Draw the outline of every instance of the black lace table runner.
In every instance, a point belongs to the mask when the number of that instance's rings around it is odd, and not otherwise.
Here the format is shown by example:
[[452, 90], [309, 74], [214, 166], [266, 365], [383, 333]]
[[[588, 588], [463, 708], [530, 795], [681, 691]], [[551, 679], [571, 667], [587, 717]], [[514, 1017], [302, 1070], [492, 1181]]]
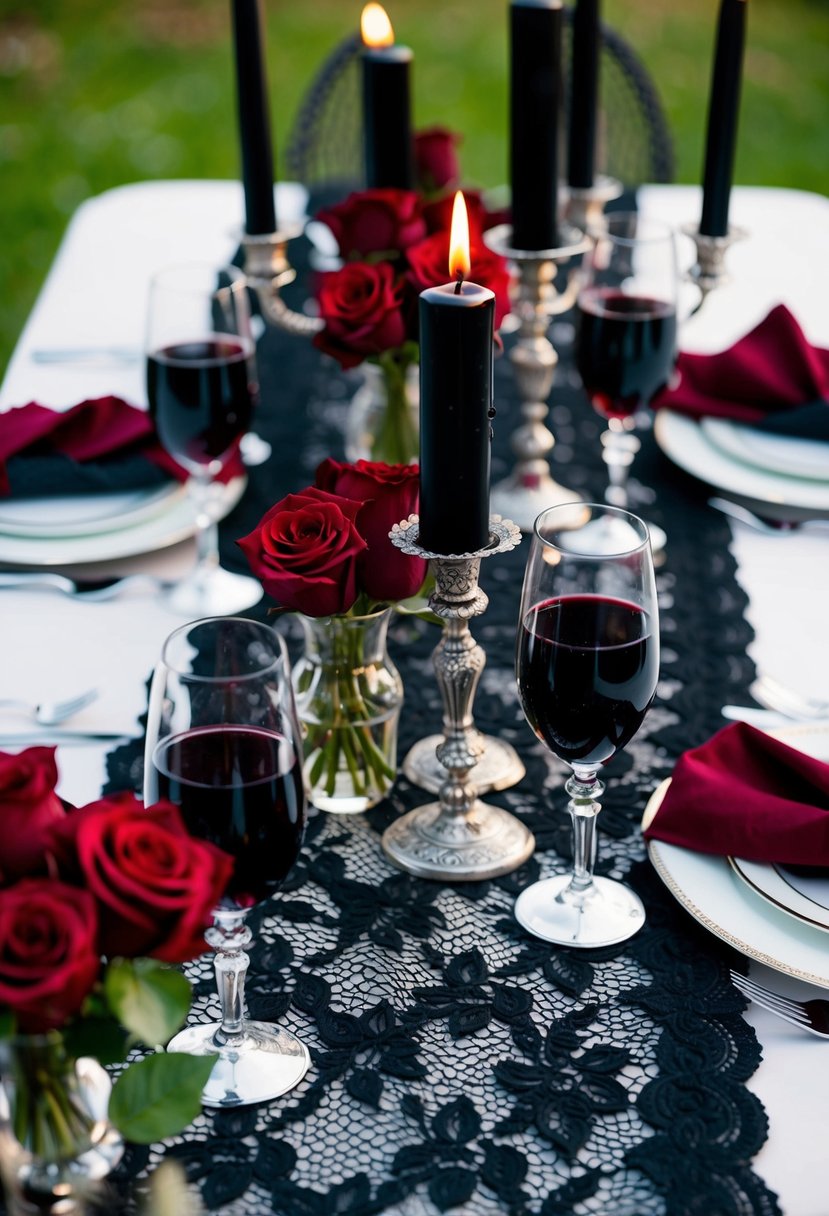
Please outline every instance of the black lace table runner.
[[[524, 820], [536, 836], [537, 852], [521, 870], [493, 881], [455, 886], [411, 878], [393, 869], [380, 850], [380, 832], [394, 817], [430, 798], [401, 777], [387, 800], [368, 814], [349, 818], [317, 813], [310, 821], [302, 856], [281, 895], [259, 910], [247, 990], [249, 1012], [255, 1018], [280, 1021], [308, 1043], [313, 1065], [297, 1091], [261, 1107], [204, 1114], [175, 1142], [149, 1150], [130, 1149], [116, 1181], [126, 1211], [141, 1177], [165, 1154], [181, 1160], [209, 1210], [232, 1216], [380, 1216], [423, 1216], [450, 1211], [486, 1216], [740, 1216], [779, 1213], [781, 1208], [749, 1165], [768, 1133], [763, 1108], [745, 1086], [761, 1055], [727, 975], [737, 956], [693, 922], [664, 889], [647, 862], [639, 826], [645, 802], [681, 753], [721, 727], [720, 705], [745, 698], [753, 672], [745, 650], [751, 638], [724, 519], [706, 507], [701, 489], [668, 463], [647, 435], [634, 467], [643, 514], [664, 527], [670, 541], [658, 575], [663, 651], [659, 698], [635, 740], [609, 767], [596, 872], [627, 879], [645, 902], [648, 923], [631, 943], [579, 952], [542, 943], [525, 933], [511, 915], [514, 898], [531, 881], [567, 868], [571, 840], [561, 766], [535, 741], [519, 709], [512, 668], [519, 593], [528, 544], [482, 565], [490, 609], [472, 625], [488, 656], [474, 708], [478, 727], [512, 741], [527, 765], [527, 777], [513, 790], [487, 796]], [[271, 462], [251, 471], [249, 492], [222, 527], [223, 560], [245, 569], [235, 543], [279, 497], [308, 483], [323, 456], [342, 456], [343, 420], [360, 373], [344, 376], [300, 340], [269, 332], [260, 345], [263, 399], [255, 427], [275, 448]], [[601, 498], [605, 479], [599, 452], [599, 429], [567, 358], [573, 329], [560, 321], [552, 334], [562, 357], [553, 394], [554, 472], [560, 481], [586, 497]], [[442, 712], [429, 658], [439, 636], [429, 625], [398, 617], [389, 644], [406, 686], [399, 756], [418, 739], [439, 729]], [[507, 440], [518, 414], [508, 361], [497, 364], [493, 481], [510, 470]], [[195, 1018], [217, 1016], [210, 957], [189, 969], [196, 985]], [[140, 784], [141, 756], [127, 748], [110, 757], [110, 789]], [[279, 623], [296, 640], [290, 617]]]

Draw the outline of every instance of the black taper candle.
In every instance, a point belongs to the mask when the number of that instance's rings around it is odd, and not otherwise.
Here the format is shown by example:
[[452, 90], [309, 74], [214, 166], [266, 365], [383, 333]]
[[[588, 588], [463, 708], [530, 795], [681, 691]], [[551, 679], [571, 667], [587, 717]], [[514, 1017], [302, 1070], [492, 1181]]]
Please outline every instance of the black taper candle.
[[703, 204], [699, 232], [709, 236], [722, 236], [727, 233], [730, 195], [736, 146], [747, 7], [747, 0], [721, 0], [709, 103], [703, 187]]
[[572, 53], [569, 138], [568, 147], [568, 180], [571, 187], [578, 189], [589, 189], [594, 183], [600, 40], [599, 0], [577, 0], [572, 21]]
[[[370, 188], [412, 189], [414, 182], [414, 160], [411, 124], [410, 71], [413, 55], [409, 48], [394, 44], [392, 27], [381, 5], [369, 4], [363, 12], [362, 33], [364, 44], [362, 55], [364, 146], [366, 184]], [[372, 20], [378, 24], [380, 41], [372, 43]]]
[[261, 0], [232, 0], [232, 15], [236, 78], [238, 123], [240, 138], [247, 234], [267, 234], [276, 231], [274, 196], [273, 152], [271, 139]]
[[494, 294], [486, 288], [467, 282], [426, 289], [420, 297], [420, 470], [419, 543], [427, 550], [444, 554], [474, 552], [486, 546], [489, 535], [490, 436], [493, 378]]
[[558, 133], [560, 102], [562, 9], [561, 0], [513, 0], [510, 7], [511, 51], [511, 166], [513, 245], [515, 249], [536, 250], [555, 248], [558, 243], [557, 220], [558, 181]]

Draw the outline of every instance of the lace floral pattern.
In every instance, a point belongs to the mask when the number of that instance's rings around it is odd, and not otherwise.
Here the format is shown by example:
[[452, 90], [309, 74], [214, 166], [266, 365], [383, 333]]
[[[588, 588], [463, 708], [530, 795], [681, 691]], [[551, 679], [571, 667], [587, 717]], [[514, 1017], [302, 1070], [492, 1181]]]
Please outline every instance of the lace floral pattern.
[[[299, 1090], [260, 1108], [202, 1114], [177, 1143], [129, 1155], [116, 1182], [128, 1211], [143, 1174], [166, 1153], [181, 1160], [209, 1210], [229, 1216], [373, 1216], [424, 1216], [453, 1211], [485, 1216], [773, 1216], [780, 1207], [749, 1165], [767, 1135], [766, 1115], [744, 1083], [759, 1063], [759, 1049], [726, 973], [736, 957], [677, 907], [646, 862], [639, 824], [646, 800], [679, 754], [720, 727], [719, 706], [744, 694], [753, 673], [745, 651], [750, 638], [724, 520], [706, 508], [698, 490], [646, 442], [635, 467], [636, 478], [657, 492], [645, 510], [669, 535], [668, 559], [658, 573], [664, 652], [659, 700], [633, 744], [609, 767], [598, 871], [629, 880], [647, 905], [647, 924], [633, 942], [589, 952], [553, 947], [528, 936], [511, 916], [515, 896], [529, 881], [565, 869], [570, 850], [562, 765], [550, 761], [524, 725], [511, 674], [515, 624], [526, 546], [486, 564], [483, 576], [491, 606], [473, 630], [487, 650], [487, 667], [475, 706], [477, 725], [518, 745], [529, 773], [518, 788], [488, 796], [521, 817], [535, 833], [538, 850], [520, 871], [490, 882], [450, 887], [395, 872], [380, 850], [379, 833], [393, 817], [427, 799], [401, 778], [388, 799], [367, 815], [344, 820], [319, 814], [309, 825], [302, 857], [282, 895], [260, 912], [247, 992], [253, 1017], [279, 1020], [307, 1041], [313, 1064]], [[231, 541], [251, 526], [275, 496], [307, 478], [322, 455], [338, 451], [345, 401], [334, 398], [329, 373], [292, 340], [269, 333], [265, 369], [279, 385], [279, 405], [256, 422], [278, 454], [273, 464], [251, 472], [251, 492], [224, 527], [225, 561], [238, 564]], [[558, 478], [581, 493], [601, 497], [598, 424], [568, 377], [564, 350], [553, 410]], [[392, 629], [389, 644], [407, 689], [400, 753], [440, 723], [440, 705], [429, 659], [437, 638], [429, 627], [402, 619]], [[211, 963], [207, 957], [191, 969], [197, 984], [196, 1017], [216, 1016]], [[140, 774], [140, 758], [125, 748], [110, 759], [113, 789]], [[505, 474], [508, 409], [499, 408], [493, 478]], [[308, 435], [295, 432], [292, 408], [310, 394]], [[513, 394], [507, 365], [499, 362], [498, 403]]]

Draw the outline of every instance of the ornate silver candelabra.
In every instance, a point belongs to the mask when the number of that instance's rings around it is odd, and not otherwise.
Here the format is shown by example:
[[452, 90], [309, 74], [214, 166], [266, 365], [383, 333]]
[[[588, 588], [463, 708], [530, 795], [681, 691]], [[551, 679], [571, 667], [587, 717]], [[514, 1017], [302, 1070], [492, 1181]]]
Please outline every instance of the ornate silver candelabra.
[[578, 290], [578, 279], [572, 275], [566, 289], [559, 293], [555, 282], [558, 265], [586, 251], [590, 244], [583, 232], [568, 225], [559, 226], [561, 244], [558, 248], [536, 251], [520, 250], [512, 247], [512, 226], [501, 225], [485, 233], [485, 241], [491, 249], [517, 264], [519, 272], [519, 288], [513, 310], [520, 322], [517, 341], [509, 352], [521, 401], [522, 424], [512, 433], [510, 444], [517, 461], [510, 476], [492, 487], [491, 502], [494, 511], [514, 519], [522, 531], [531, 532], [536, 516], [545, 508], [578, 499], [579, 494], [555, 482], [550, 471], [548, 458], [556, 442], [545, 421], [558, 355], [546, 334], [552, 317], [572, 307]]
[[618, 179], [605, 175], [597, 175], [591, 187], [579, 188], [567, 186], [565, 212], [568, 221], [577, 229], [591, 236], [606, 230], [605, 209], [608, 203], [619, 197], [623, 191], [623, 184]]
[[697, 224], [687, 224], [682, 226], [681, 231], [692, 239], [696, 245], [697, 261], [689, 272], [689, 277], [699, 288], [701, 295], [700, 299], [693, 312], [699, 311], [711, 291], [728, 282], [730, 278], [725, 263], [729, 248], [736, 242], [746, 238], [748, 234], [746, 229], [730, 225], [727, 234], [720, 236], [712, 236], [700, 233]]
[[323, 328], [323, 320], [289, 309], [281, 295], [282, 289], [294, 281], [296, 274], [288, 259], [287, 252], [288, 242], [302, 235], [303, 225], [287, 225], [272, 234], [243, 234], [242, 241], [244, 256], [243, 271], [249, 285], [256, 293], [263, 316], [267, 322], [297, 336], [311, 337]]
[[429, 607], [444, 621], [443, 637], [434, 652], [433, 661], [444, 710], [442, 739], [436, 753], [445, 773], [437, 801], [422, 806], [401, 817], [386, 830], [381, 841], [387, 856], [400, 868], [421, 877], [452, 881], [476, 881], [498, 876], [517, 868], [533, 853], [535, 842], [531, 832], [516, 818], [501, 808], [481, 802], [472, 774], [482, 751], [481, 737], [471, 727], [471, 706], [485, 662], [485, 652], [471, 635], [468, 621], [484, 612], [489, 600], [477, 585], [481, 559], [515, 548], [520, 542], [520, 531], [512, 522], [493, 515], [490, 520], [490, 543], [479, 551], [449, 556], [425, 550], [419, 543], [418, 517], [413, 515], [393, 528], [390, 540], [405, 553], [431, 560], [436, 584]]

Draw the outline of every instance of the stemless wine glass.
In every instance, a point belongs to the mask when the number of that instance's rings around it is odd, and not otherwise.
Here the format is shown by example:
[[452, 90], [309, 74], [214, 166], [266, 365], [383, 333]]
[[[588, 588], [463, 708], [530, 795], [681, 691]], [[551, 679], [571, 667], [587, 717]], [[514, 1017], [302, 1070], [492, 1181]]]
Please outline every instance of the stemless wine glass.
[[214, 482], [248, 428], [258, 390], [248, 296], [244, 275], [235, 267], [217, 267], [211, 263], [190, 263], [167, 267], [153, 277], [150, 287], [146, 342], [147, 391], [149, 407], [161, 445], [189, 474], [188, 486], [196, 507], [198, 559], [194, 571], [173, 590], [168, 601], [173, 610], [191, 617], [234, 613], [252, 606], [263, 596], [258, 580], [222, 569], [219, 559], [217, 523], [218, 496]]
[[289, 1032], [269, 1024], [245, 1019], [244, 984], [249, 959], [244, 949], [253, 938], [244, 918], [251, 907], [276, 892], [299, 856], [306, 814], [301, 761], [301, 739], [284, 643], [271, 627], [241, 618], [212, 618], [182, 626], [168, 637], [151, 683], [144, 764], [144, 799], [147, 806], [165, 798], [179, 807], [190, 833], [223, 849], [235, 858], [234, 872], [206, 939], [216, 952], [214, 960], [222, 1014], [221, 1022], [188, 1027], [173, 1039], [169, 1049], [194, 1054], [216, 1054], [218, 1058], [202, 1097], [206, 1105], [226, 1107], [268, 1100], [293, 1088], [306, 1073], [310, 1057], [303, 1043]]
[[[610, 476], [605, 496], [607, 503], [626, 510], [629, 504], [628, 472], [641, 443], [633, 431], [651, 402], [670, 380], [676, 360], [678, 275], [674, 233], [668, 225], [633, 212], [617, 212], [606, 215], [607, 231], [596, 235], [593, 246], [584, 258], [578, 302], [576, 363], [593, 408], [608, 424], [602, 437], [603, 455]], [[664, 547], [664, 533], [651, 527], [654, 550]]]
[[566, 784], [574, 835], [573, 873], [537, 882], [525, 890], [516, 901], [515, 916], [529, 932], [550, 942], [591, 948], [624, 940], [641, 928], [645, 914], [640, 899], [624, 884], [593, 875], [596, 847], [595, 826], [604, 786], [596, 774], [635, 735], [655, 695], [659, 666], [658, 614], [652, 556], [647, 527], [637, 516], [604, 505], [575, 503], [550, 508], [537, 518], [523, 585], [516, 662], [518, 690], [526, 718], [538, 738], [573, 770]]

